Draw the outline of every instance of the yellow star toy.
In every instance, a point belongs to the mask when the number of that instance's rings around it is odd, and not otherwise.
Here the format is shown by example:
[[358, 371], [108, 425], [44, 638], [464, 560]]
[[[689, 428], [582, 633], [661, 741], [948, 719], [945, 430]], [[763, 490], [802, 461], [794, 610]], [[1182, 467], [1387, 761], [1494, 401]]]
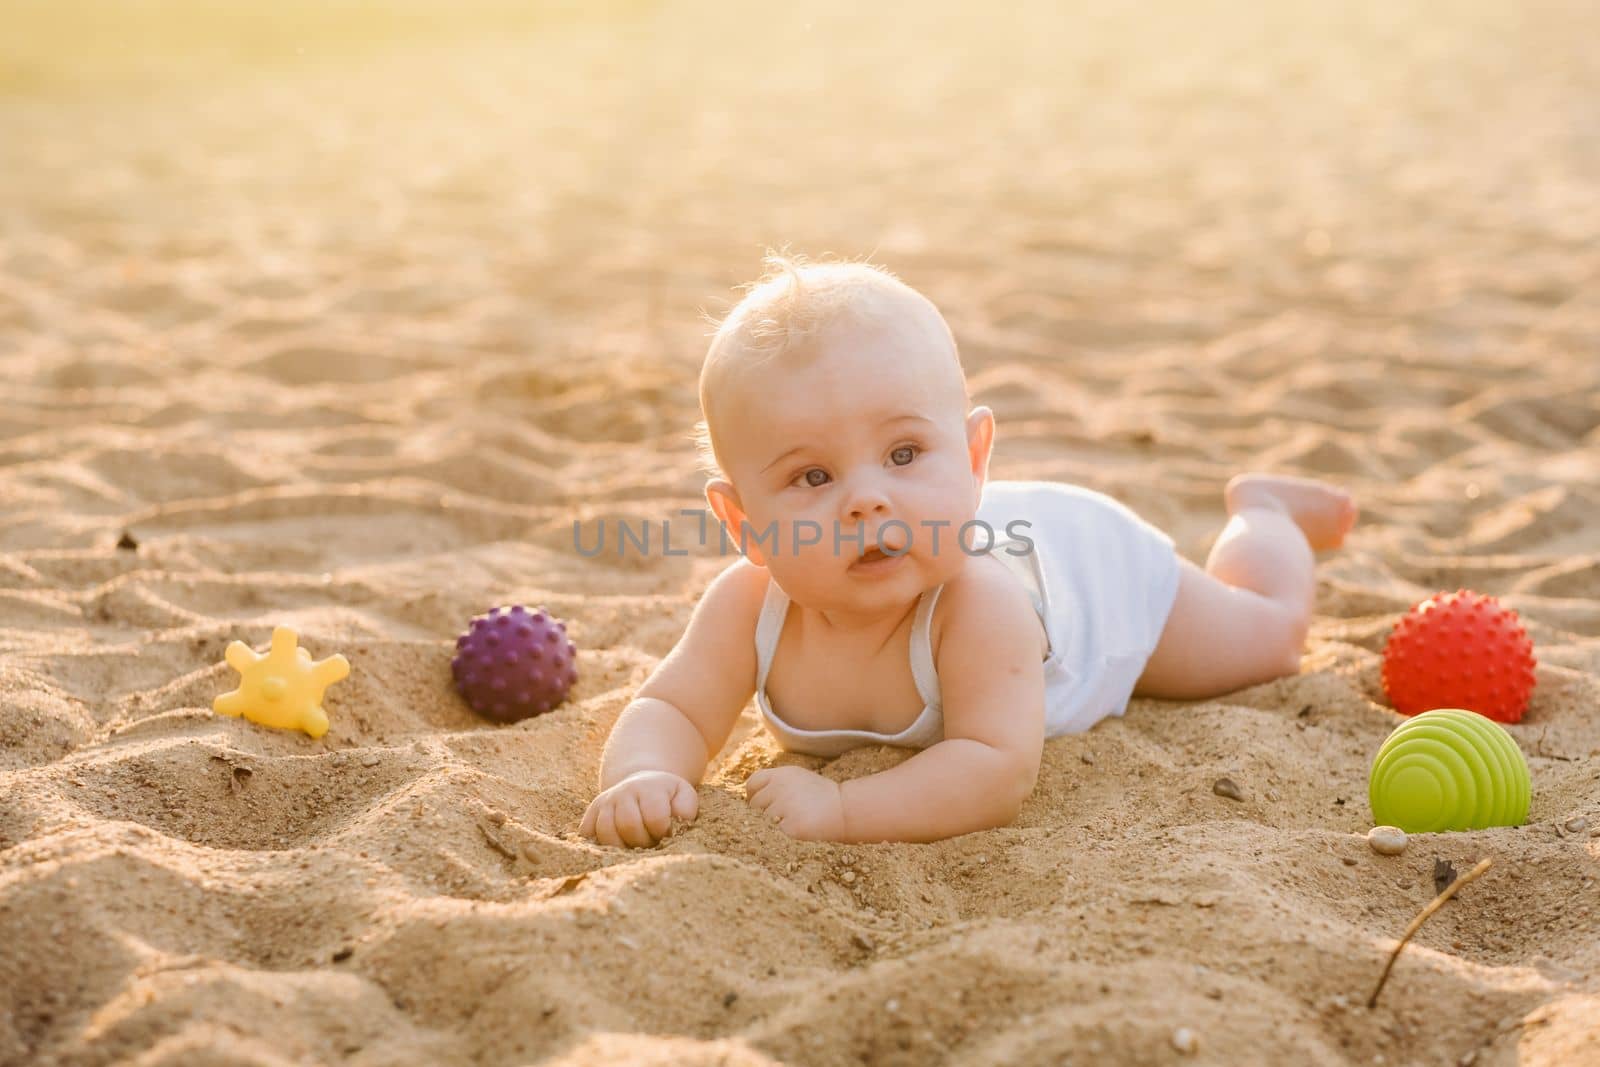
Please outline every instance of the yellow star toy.
[[299, 647], [297, 632], [286, 627], [275, 627], [267, 655], [258, 654], [241, 641], [233, 641], [225, 651], [226, 662], [241, 674], [238, 688], [215, 698], [213, 706], [215, 712], [235, 717], [242, 716], [261, 725], [282, 729], [300, 729], [313, 738], [320, 738], [328, 730], [329, 720], [321, 704], [326, 687], [347, 677], [351, 669], [345, 657], [339, 654], [314, 662], [307, 651]]

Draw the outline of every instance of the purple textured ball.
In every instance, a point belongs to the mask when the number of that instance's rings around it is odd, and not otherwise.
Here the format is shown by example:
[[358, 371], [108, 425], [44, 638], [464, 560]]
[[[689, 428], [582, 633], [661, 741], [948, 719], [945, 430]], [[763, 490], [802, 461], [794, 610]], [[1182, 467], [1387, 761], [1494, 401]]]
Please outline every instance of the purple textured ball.
[[513, 722], [552, 710], [563, 702], [571, 686], [577, 681], [575, 645], [567, 638], [565, 624], [540, 608], [530, 613], [521, 605], [495, 608], [472, 619], [467, 630], [458, 637], [451, 668], [456, 687], [473, 711], [500, 722]]

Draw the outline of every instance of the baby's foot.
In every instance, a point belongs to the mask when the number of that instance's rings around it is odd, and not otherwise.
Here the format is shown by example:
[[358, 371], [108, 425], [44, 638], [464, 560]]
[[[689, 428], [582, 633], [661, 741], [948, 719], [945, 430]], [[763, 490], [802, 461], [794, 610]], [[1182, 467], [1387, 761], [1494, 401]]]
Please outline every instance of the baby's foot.
[[1248, 472], [1232, 478], [1225, 489], [1225, 501], [1230, 515], [1246, 507], [1257, 506], [1274, 507], [1287, 513], [1301, 529], [1314, 551], [1339, 548], [1356, 521], [1358, 508], [1351, 495], [1325, 482], [1302, 478]]

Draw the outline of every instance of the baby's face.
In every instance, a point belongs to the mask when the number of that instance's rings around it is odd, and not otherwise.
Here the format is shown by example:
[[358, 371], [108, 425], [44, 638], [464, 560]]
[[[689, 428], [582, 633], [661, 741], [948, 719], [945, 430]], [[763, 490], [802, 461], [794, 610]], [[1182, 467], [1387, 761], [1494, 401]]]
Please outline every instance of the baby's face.
[[[796, 358], [779, 358], [729, 386], [734, 393], [718, 405], [728, 413], [719, 428], [743, 520], [749, 522], [744, 551], [766, 566], [786, 593], [808, 607], [859, 616], [891, 610], [957, 575], [967, 557], [955, 540], [961, 527], [975, 516], [992, 433], [992, 416], [985, 407], [967, 414], [965, 391], [947, 333], [930, 317], [904, 316], [886, 323], [840, 325]], [[859, 557], [879, 546], [900, 558], [884, 564], [865, 564]], [[982, 548], [989, 538], [980, 530], [968, 530], [966, 544]], [[738, 545], [737, 525], [729, 533]]]

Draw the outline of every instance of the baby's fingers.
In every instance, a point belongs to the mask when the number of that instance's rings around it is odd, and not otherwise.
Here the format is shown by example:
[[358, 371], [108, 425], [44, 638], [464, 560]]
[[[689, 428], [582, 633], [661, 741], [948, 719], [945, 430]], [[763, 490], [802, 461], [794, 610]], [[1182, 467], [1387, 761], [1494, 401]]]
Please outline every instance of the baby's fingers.
[[745, 782], [745, 792], [747, 801], [753, 805], [764, 788], [770, 784], [772, 777], [766, 768], [749, 776]]
[[629, 794], [618, 798], [613, 808], [615, 829], [624, 844], [630, 847], [648, 847], [655, 842], [646, 828], [644, 819], [637, 796]]
[[609, 800], [603, 801], [597, 800], [594, 809], [594, 819], [592, 836], [597, 843], [604, 845], [614, 845], [618, 842], [612, 812], [612, 806]]
[[764, 810], [772, 803], [774, 798], [773, 794], [769, 792], [764, 794], [759, 790], [747, 793], [747, 804], [752, 808], [759, 810]]
[[686, 781], [677, 785], [673, 791], [671, 805], [672, 812], [685, 821], [692, 821], [696, 818], [698, 809], [698, 793], [694, 787]]
[[666, 837], [670, 829], [672, 812], [670, 796], [664, 792], [652, 791], [642, 798], [639, 805], [643, 826], [650, 835], [652, 842]]

